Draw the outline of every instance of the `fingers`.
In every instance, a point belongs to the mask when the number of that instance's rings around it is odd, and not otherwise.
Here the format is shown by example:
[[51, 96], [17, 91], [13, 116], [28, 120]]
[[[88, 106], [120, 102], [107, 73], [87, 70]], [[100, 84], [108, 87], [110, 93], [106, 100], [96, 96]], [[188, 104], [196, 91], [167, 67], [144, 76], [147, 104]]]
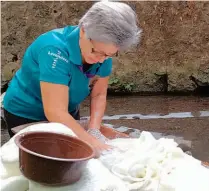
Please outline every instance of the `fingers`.
[[120, 133], [120, 132], [116, 134], [115, 138], [130, 138], [130, 136], [124, 133]]
[[118, 131], [112, 128], [107, 127], [105, 126], [101, 126], [100, 130], [103, 135], [109, 139], [124, 138], [128, 138], [130, 137], [126, 134]]
[[111, 151], [113, 148], [112, 146], [105, 144], [104, 144], [100, 142], [98, 143], [100, 144], [96, 145], [95, 150], [95, 154], [96, 152], [95, 157], [95, 158], [99, 158], [101, 154]]

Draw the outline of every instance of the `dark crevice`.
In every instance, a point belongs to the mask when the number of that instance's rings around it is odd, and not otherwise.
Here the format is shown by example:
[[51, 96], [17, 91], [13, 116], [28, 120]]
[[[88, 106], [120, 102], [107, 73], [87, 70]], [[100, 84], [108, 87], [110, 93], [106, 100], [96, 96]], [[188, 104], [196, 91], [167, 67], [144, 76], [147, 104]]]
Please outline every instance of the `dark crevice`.
[[16, 62], [18, 59], [18, 55], [16, 54], [11, 54], [13, 55], [12, 60], [12, 62]]
[[194, 76], [190, 76], [190, 80], [192, 80], [195, 84], [197, 86], [196, 89], [195, 89], [193, 94], [196, 95], [209, 96], [209, 83], [204, 83], [200, 81], [196, 78]]
[[209, 96], [209, 85], [205, 86], [201, 86], [197, 87], [194, 91], [194, 95], [200, 95], [205, 96]]
[[155, 73], [155, 75], [159, 77], [159, 80], [158, 80], [161, 85], [162, 83], [162, 92], [167, 93], [168, 91], [168, 74], [167, 73], [163, 74], [159, 74]]
[[3, 84], [2, 82], [1, 87], [1, 94], [2, 94], [6, 91], [8, 87], [8, 83]]
[[193, 76], [188, 77], [191, 79], [189, 80], [191, 80], [198, 86], [205, 86], [209, 85], [208, 83], [206, 83], [202, 82]]
[[163, 92], [166, 93], [168, 92], [168, 74], [164, 74], [160, 76], [159, 81], [162, 83], [163, 87]]

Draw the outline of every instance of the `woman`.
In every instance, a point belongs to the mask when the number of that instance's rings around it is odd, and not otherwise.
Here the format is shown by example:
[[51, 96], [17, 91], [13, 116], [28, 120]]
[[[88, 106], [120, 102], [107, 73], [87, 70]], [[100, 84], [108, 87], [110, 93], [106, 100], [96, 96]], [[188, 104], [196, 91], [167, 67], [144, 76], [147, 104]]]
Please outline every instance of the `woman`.
[[[67, 26], [63, 28], [53, 30], [40, 35], [27, 49], [24, 55], [21, 68], [16, 73], [11, 82], [4, 98], [4, 109], [7, 126], [10, 136], [13, 136], [11, 129], [16, 126], [28, 123], [47, 120], [51, 122], [59, 122], [71, 128], [79, 138], [89, 143], [97, 150], [108, 149], [107, 145], [95, 138], [96, 134], [100, 133], [99, 129], [106, 106], [106, 99], [109, 75], [111, 74], [112, 66], [112, 57], [117, 55], [118, 51], [127, 49], [138, 41], [140, 31], [136, 23], [136, 16], [133, 10], [127, 4], [116, 2], [98, 2], [93, 5], [81, 19], [78, 26]], [[91, 99], [89, 127], [89, 132], [85, 131], [76, 120], [79, 120], [79, 105], [89, 94]]]

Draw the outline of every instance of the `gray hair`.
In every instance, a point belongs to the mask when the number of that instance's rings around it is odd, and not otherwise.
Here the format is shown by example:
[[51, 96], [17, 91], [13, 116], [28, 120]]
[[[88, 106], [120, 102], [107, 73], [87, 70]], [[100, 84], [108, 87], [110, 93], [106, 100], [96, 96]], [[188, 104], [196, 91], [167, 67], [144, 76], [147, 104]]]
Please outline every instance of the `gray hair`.
[[92, 39], [96, 41], [107, 43], [112, 43], [117, 46], [120, 50], [124, 50], [128, 48], [133, 45], [137, 45], [139, 41], [141, 30], [137, 25], [137, 18], [135, 13], [132, 8], [128, 5], [124, 3], [118, 2], [101, 1], [94, 4], [79, 21], [79, 27], [83, 27], [87, 37]]

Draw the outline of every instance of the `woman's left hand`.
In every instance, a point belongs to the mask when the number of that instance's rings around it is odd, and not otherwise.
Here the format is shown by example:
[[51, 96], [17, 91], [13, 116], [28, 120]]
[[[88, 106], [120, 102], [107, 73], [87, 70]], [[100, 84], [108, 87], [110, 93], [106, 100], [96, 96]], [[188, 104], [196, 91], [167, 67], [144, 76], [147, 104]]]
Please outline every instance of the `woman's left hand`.
[[124, 138], [130, 138], [127, 134], [120, 132], [112, 128], [107, 127], [103, 125], [101, 125], [100, 130], [100, 131], [103, 135], [109, 139]]

